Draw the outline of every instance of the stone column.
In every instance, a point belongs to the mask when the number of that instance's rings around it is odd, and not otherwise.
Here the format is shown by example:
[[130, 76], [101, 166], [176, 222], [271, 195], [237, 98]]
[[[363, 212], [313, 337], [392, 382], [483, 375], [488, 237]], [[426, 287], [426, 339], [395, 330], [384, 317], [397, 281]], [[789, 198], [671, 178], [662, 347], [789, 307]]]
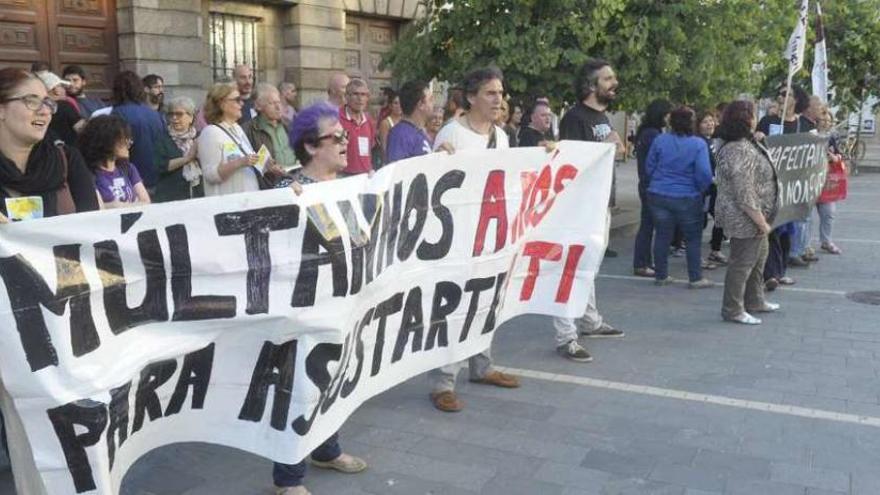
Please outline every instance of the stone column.
[[299, 89], [300, 105], [306, 105], [314, 101], [326, 98], [326, 89], [328, 80], [332, 73], [345, 70], [344, 51], [345, 9], [343, 0], [302, 0], [287, 13], [283, 26], [281, 63], [284, 69], [285, 80], [296, 83]]
[[203, 22], [201, 0], [118, 0], [117, 15], [119, 38], [119, 54], [120, 70], [133, 70], [141, 76], [153, 73], [162, 76], [169, 94], [191, 96], [199, 106], [204, 98], [205, 89], [211, 82], [206, 29]]

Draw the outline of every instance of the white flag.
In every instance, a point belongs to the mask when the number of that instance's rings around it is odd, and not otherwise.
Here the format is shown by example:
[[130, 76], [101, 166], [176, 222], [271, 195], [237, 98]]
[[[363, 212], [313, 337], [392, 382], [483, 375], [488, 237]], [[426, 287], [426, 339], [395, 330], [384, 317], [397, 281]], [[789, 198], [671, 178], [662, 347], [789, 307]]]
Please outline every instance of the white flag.
[[808, 13], [808, 4], [809, 0], [802, 0], [799, 15], [798, 23], [791, 35], [785, 53], [785, 57], [789, 62], [789, 75], [793, 74], [798, 71], [803, 67], [806, 38], [806, 29]]
[[813, 94], [820, 97], [824, 104], [827, 100], [829, 83], [829, 73], [827, 63], [827, 57], [824, 30], [821, 7], [817, 0], [816, 7], [817, 5], [816, 36], [814, 46], [814, 64], [812, 70], [812, 82]]

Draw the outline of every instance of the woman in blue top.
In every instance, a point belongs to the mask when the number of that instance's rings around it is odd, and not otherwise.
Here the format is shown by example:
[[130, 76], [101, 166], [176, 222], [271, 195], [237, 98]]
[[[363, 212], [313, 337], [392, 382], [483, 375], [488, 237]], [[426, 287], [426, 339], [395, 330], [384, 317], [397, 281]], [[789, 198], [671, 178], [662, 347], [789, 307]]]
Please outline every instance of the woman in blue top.
[[702, 277], [700, 247], [703, 222], [703, 196], [713, 181], [707, 143], [701, 138], [693, 135], [696, 114], [689, 107], [679, 107], [670, 113], [671, 132], [659, 135], [651, 145], [645, 164], [648, 198], [656, 233], [654, 245], [655, 283], [665, 285], [671, 280], [668, 275], [668, 248], [676, 227], [681, 228], [687, 242], [687, 260], [690, 288], [712, 287], [712, 283]]

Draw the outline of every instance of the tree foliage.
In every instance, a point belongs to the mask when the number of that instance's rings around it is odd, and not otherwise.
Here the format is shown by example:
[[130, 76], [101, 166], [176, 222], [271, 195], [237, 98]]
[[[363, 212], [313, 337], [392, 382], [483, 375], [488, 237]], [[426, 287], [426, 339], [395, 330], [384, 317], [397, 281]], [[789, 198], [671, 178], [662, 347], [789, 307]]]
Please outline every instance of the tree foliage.
[[[493, 63], [504, 71], [508, 92], [523, 96], [548, 95], [554, 100], [574, 101], [572, 82], [577, 68], [591, 55], [608, 59], [616, 69], [621, 82], [619, 107], [626, 110], [642, 109], [651, 99], [661, 96], [694, 105], [711, 105], [744, 93], [757, 94], [778, 82], [785, 69], [782, 54], [788, 37], [797, 20], [797, 0], [425, 0], [425, 16], [408, 28], [385, 61], [400, 79], [418, 78], [457, 81], [468, 69]], [[880, 0], [824, 1], [831, 73], [840, 102], [851, 102], [866, 74], [878, 74], [880, 51]], [[812, 54], [809, 50], [803, 74], [808, 82]]]

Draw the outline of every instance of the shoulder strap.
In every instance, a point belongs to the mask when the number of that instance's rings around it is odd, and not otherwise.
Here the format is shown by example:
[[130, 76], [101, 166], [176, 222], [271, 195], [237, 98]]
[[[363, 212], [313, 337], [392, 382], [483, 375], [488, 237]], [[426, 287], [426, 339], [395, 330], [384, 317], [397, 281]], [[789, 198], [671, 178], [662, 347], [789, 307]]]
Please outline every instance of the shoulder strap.
[[61, 140], [55, 140], [54, 144], [60, 153], [62, 165], [62, 175], [64, 183], [66, 184], [68, 176], [68, 171], [69, 167], [67, 154], [66, 147], [65, 143]]
[[243, 148], [239, 141], [231, 132], [221, 125], [217, 124], [214, 124], [226, 134], [235, 144], [238, 148], [241, 153], [246, 156], [248, 154]]
[[487, 149], [495, 149], [497, 146], [497, 137], [496, 139], [497, 132], [496, 128], [493, 123], [487, 145]]

